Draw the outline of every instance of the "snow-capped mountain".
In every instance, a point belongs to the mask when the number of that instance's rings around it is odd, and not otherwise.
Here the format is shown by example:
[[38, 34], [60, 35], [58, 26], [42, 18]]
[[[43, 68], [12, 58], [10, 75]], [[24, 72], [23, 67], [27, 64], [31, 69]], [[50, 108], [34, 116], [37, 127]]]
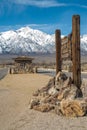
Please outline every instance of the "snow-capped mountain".
[[84, 56], [86, 54], [87, 56], [87, 35], [83, 35], [82, 37], [81, 35], [81, 51]]
[[[41, 31], [32, 29], [28, 27], [25, 27], [18, 30], [14, 31], [13, 30], [0, 33], [0, 53], [8, 53], [12, 54], [13, 52], [13, 54], [24, 53], [34, 53], [32, 52], [41, 53], [51, 53], [55, 52], [55, 40], [54, 35], [50, 35], [42, 32]], [[81, 35], [81, 49], [83, 54], [87, 53], [87, 35], [83, 35], [82, 37]]]
[[25, 27], [18, 30], [14, 31], [10, 30], [12, 31], [2, 32], [0, 35], [0, 53], [25, 53], [36, 52], [40, 52], [44, 53], [51, 52], [51, 54], [54, 50], [53, 45], [54, 47], [54, 40], [53, 36], [49, 35], [38, 30], [34, 30], [28, 27]]

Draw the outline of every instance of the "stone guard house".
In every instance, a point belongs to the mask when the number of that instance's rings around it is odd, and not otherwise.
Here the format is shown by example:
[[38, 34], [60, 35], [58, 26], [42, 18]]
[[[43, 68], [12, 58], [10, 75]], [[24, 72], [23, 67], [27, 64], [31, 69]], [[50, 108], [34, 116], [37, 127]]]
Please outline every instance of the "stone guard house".
[[[11, 73], [14, 73], [14, 74], [22, 74], [22, 73], [33, 73], [34, 72], [33, 65], [32, 65], [32, 61], [34, 60], [34, 58], [31, 58], [26, 56], [20, 56], [20, 57], [13, 58], [14, 61], [14, 67], [13, 67], [13, 70], [12, 70]], [[13, 72], [12, 72], [13, 71]]]

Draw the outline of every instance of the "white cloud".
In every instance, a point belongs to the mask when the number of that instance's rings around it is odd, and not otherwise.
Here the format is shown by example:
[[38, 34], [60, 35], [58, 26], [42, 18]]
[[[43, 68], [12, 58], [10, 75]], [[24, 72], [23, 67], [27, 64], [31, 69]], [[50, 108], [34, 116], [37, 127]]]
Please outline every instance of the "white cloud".
[[[68, 3], [65, 2], [65, 3], [62, 3], [62, 2], [60, 3], [60, 2], [58, 2], [57, 0], [8, 0], [6, 2], [3, 2], [5, 4], [5, 3], [9, 3], [10, 2], [10, 3], [16, 3], [16, 4], [20, 4], [20, 5], [30, 5], [30, 6], [36, 6], [36, 7], [49, 8], [49, 7], [59, 7], [59, 6], [77, 6], [77, 7], [84, 8], [86, 9], [87, 7], [86, 5], [75, 4], [75, 3], [70, 4], [69, 2]], [[5, 1], [5, 0], [2, 0]], [[2, 2], [1, 3], [2, 3]]]
[[79, 7], [87, 9], [87, 6], [83, 5], [76, 5]]
[[[26, 27], [27, 26], [33, 29], [41, 30], [42, 31], [49, 34], [54, 34], [56, 29], [60, 29], [61, 30], [61, 34], [64, 35], [69, 35], [67, 34], [71, 33], [71, 24], [64, 24], [60, 23], [62, 24], [58, 24], [54, 23], [56, 24], [33, 24], [19, 25], [15, 25], [11, 26], [13, 25], [9, 26], [0, 26], [0, 32], [2, 32], [12, 30], [17, 30], [21, 28], [22, 27]], [[85, 29], [86, 25], [81, 24], [81, 34], [87, 34], [87, 30]]]
[[20, 6], [20, 9], [18, 5], [14, 6], [13, 0], [0, 0], [0, 16], [4, 16], [6, 13], [8, 15], [13, 12], [14, 9], [14, 13], [18, 13], [19, 14], [26, 9], [25, 8], [24, 6]]
[[12, 2], [19, 4], [29, 5], [34, 6], [41, 7], [45, 8], [43, 7], [47, 8], [45, 7], [52, 7], [61, 6], [65, 6], [67, 5], [63, 3], [59, 3], [55, 0], [17, 0], [13, 1], [9, 0]]
[[87, 9], [87, 6], [86, 5], [74, 4], [67, 4], [67, 6], [73, 6], [83, 8]]
[[[21, 28], [22, 27], [26, 27], [27, 26], [33, 29], [41, 30], [42, 31], [49, 34], [54, 34], [56, 29], [60, 29], [64, 32], [62, 33], [65, 34], [67, 33], [67, 29], [69, 33], [71, 31], [68, 29], [68, 25], [64, 24], [27, 24], [25, 25], [20, 25], [6, 26], [0, 26], [0, 32], [2, 32], [12, 30], [16, 30]], [[65, 29], [64, 30], [64, 28], [65, 28]]]

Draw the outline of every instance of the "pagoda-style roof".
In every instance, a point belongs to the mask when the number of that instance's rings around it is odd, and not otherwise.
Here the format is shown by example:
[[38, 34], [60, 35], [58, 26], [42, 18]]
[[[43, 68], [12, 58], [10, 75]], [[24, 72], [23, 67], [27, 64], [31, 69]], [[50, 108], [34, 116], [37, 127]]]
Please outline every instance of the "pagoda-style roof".
[[33, 62], [31, 61], [35, 59], [27, 56], [20, 56], [12, 59], [16, 62]]

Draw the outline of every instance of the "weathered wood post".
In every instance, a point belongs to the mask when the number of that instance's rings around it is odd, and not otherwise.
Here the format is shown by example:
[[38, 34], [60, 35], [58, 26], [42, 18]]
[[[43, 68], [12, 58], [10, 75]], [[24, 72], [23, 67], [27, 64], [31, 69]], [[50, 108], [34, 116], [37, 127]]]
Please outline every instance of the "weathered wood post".
[[56, 30], [55, 32], [55, 36], [56, 50], [56, 75], [60, 70], [61, 72], [61, 31], [60, 30]]
[[75, 85], [76, 85], [79, 89], [81, 85], [81, 68], [80, 53], [80, 16], [78, 15], [74, 15], [72, 19], [72, 55], [73, 69], [73, 81]]

